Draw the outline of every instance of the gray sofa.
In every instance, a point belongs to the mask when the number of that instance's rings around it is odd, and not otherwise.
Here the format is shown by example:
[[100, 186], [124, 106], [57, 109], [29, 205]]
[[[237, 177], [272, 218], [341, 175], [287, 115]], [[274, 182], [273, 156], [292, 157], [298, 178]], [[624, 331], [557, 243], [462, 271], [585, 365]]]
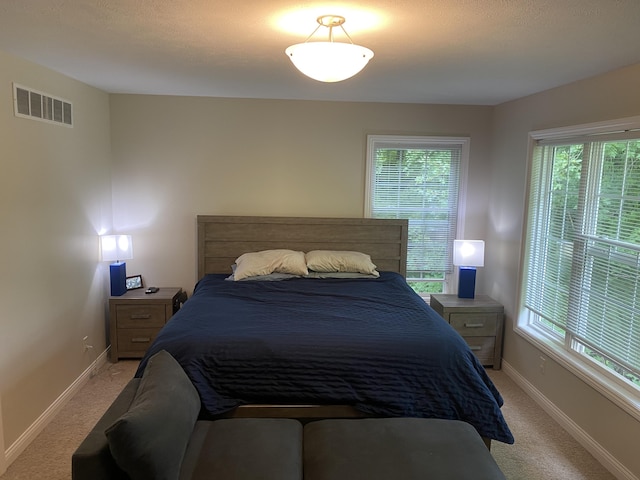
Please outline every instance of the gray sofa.
[[198, 420], [200, 405], [197, 392], [180, 366], [168, 353], [163, 351], [151, 358], [141, 379], [132, 379], [74, 453], [72, 457], [72, 480], [165, 480], [207, 479], [230, 480], [268, 479], [279, 480], [386, 480], [443, 479], [505, 480], [503, 475], [480, 437], [470, 425], [457, 421], [409, 418], [337, 419], [318, 420], [304, 424], [294, 419], [240, 418], [209, 421]]

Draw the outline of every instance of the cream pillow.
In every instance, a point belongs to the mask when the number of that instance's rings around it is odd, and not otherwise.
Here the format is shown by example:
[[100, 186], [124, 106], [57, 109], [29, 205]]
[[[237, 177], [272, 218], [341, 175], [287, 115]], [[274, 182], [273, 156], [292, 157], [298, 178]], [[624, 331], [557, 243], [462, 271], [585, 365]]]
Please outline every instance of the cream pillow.
[[376, 269], [376, 265], [372, 263], [370, 256], [361, 252], [347, 251], [316, 250], [305, 253], [307, 269], [317, 272], [354, 272], [379, 276], [379, 274]]
[[263, 275], [268, 275], [272, 273], [283, 273], [295, 275], [304, 275], [308, 274], [308, 270], [306, 266], [305, 256], [303, 252], [283, 249], [277, 249], [246, 253], [237, 258], [235, 262], [236, 266], [234, 273], [234, 279], [235, 281], [254, 276]]

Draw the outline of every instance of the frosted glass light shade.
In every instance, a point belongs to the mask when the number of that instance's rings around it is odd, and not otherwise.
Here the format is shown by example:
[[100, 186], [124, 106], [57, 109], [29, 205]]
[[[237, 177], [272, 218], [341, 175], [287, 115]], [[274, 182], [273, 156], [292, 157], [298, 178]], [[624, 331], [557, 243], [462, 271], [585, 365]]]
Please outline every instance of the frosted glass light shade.
[[132, 240], [130, 235], [104, 235], [100, 237], [101, 241], [101, 255], [102, 261], [117, 261], [131, 259], [133, 258]]
[[454, 240], [453, 260], [453, 264], [457, 266], [478, 267], [484, 267], [484, 241], [480, 240]]
[[355, 44], [336, 42], [308, 42], [293, 45], [287, 48], [285, 52], [297, 69], [310, 78], [323, 82], [337, 82], [345, 80], [355, 75], [363, 69], [374, 55], [370, 49]]

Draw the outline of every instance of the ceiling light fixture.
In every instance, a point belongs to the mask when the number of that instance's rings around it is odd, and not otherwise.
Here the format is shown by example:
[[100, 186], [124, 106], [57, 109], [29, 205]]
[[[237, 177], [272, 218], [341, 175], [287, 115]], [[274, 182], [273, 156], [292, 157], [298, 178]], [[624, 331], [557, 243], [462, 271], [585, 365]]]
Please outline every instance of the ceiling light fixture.
[[[338, 82], [350, 78], [360, 72], [374, 55], [373, 51], [365, 47], [355, 45], [344, 28], [345, 18], [337, 15], [325, 15], [317, 18], [318, 26], [303, 43], [293, 45], [287, 48], [285, 52], [297, 69], [309, 77], [322, 82]], [[327, 27], [329, 31], [329, 41], [308, 41], [322, 27]], [[351, 43], [334, 42], [333, 29], [339, 26]]]

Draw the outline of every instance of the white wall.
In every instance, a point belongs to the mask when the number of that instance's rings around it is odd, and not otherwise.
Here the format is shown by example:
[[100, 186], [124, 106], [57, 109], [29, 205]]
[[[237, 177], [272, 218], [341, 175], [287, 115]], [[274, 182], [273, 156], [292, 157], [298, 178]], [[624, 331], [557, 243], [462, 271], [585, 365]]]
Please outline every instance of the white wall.
[[[3, 467], [5, 451], [12, 449], [25, 432], [94, 360], [95, 353], [82, 351], [82, 339], [86, 334], [98, 353], [105, 349], [105, 306], [106, 291], [102, 269], [98, 262], [97, 230], [111, 227], [111, 182], [108, 96], [104, 93], [46, 69], [0, 52], [0, 218], [3, 259], [0, 292], [2, 308], [0, 312], [0, 445], [0, 474]], [[13, 116], [13, 82], [66, 99], [73, 103], [75, 127], [69, 128]]]
[[[364, 209], [366, 134], [410, 134], [471, 136], [471, 146], [466, 231], [482, 239], [485, 233], [489, 177], [489, 145], [492, 108], [488, 107], [260, 100], [124, 95], [111, 95], [111, 121], [114, 179], [114, 224], [120, 232], [133, 234], [135, 258], [127, 262], [128, 274], [142, 274], [145, 284], [182, 287], [190, 291], [196, 281], [196, 214], [204, 214], [362, 217]], [[478, 291], [483, 288], [479, 278]]]
[[[505, 305], [507, 317], [504, 345], [504, 359], [543, 395], [635, 476], [640, 478], [640, 457], [638, 453], [638, 440], [640, 436], [640, 422], [582, 381], [547, 355], [513, 331], [517, 300], [517, 283], [521, 250], [528, 141], [528, 131], [594, 122], [640, 115], [640, 96], [637, 89], [640, 84], [640, 64], [501, 105], [495, 108], [493, 130], [493, 159], [485, 276], [485, 286], [488, 293]], [[541, 354], [548, 358], [543, 375], [539, 368]]]

